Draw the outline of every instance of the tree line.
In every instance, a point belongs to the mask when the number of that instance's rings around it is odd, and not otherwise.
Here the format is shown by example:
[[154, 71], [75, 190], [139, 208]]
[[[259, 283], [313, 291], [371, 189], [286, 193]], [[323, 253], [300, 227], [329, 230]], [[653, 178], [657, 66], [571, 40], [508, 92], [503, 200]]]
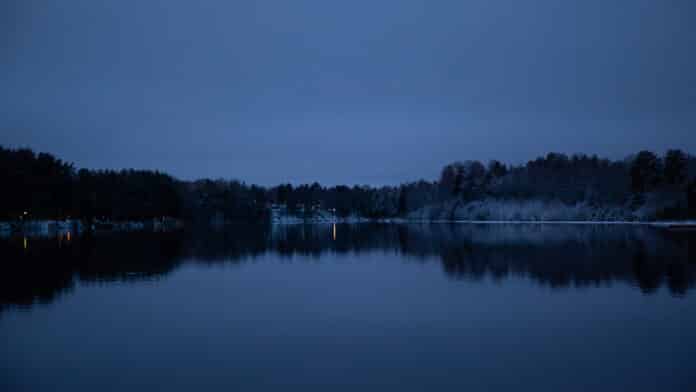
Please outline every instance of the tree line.
[[104, 218], [124, 220], [139, 220], [157, 217], [180, 215], [182, 206], [179, 194], [179, 181], [168, 175], [156, 171], [140, 170], [92, 170], [82, 169], [76, 170], [72, 164], [61, 160], [48, 153], [35, 153], [29, 149], [8, 149], [0, 147], [0, 182], [3, 186], [3, 190], [0, 194], [0, 219], [5, 220], [30, 219], [85, 219]]
[[613, 206], [631, 210], [650, 207], [653, 219], [676, 219], [696, 216], [696, 158], [678, 149], [673, 149], [660, 156], [650, 151], [641, 151], [622, 160], [611, 160], [583, 154], [567, 155], [553, 152], [519, 166], [508, 166], [497, 161], [491, 161], [487, 167], [476, 161], [455, 162], [446, 166], [442, 171], [439, 183], [449, 198], [464, 201], [486, 199], [558, 201], [568, 205], [582, 203], [589, 206]]
[[451, 202], [461, 203], [486, 199], [502, 199], [554, 201], [570, 204], [607, 205], [636, 209], [651, 203], [659, 207], [658, 218], [684, 218], [696, 216], [696, 158], [680, 150], [670, 150], [662, 156], [649, 151], [642, 151], [623, 160], [612, 160], [581, 154], [570, 156], [553, 152], [521, 165], [508, 165], [494, 160], [487, 164], [477, 161], [459, 161], [446, 165], [436, 181], [422, 180], [399, 185], [378, 187], [341, 185], [326, 187], [317, 183], [300, 185], [284, 184], [272, 187], [265, 187], [234, 180], [212, 180], [182, 181], [162, 172], [146, 170], [98, 170], [80, 169], [47, 153], [36, 153], [29, 149], [8, 149], [0, 147], [1, 220], [36, 219], [76, 219], [143, 220], [166, 216], [190, 220], [258, 220], [266, 218], [270, 204], [284, 204], [291, 213], [306, 214], [315, 209], [329, 210], [340, 217], [357, 216], [375, 219], [401, 217], [424, 207]]

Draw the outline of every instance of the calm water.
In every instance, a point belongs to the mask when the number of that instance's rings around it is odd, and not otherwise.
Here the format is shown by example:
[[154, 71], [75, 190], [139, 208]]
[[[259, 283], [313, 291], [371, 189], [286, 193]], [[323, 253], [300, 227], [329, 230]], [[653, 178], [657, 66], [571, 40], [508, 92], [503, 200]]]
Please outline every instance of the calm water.
[[240, 226], [218, 231], [100, 235], [90, 238], [0, 239], [0, 391], [219, 390], [401, 390], [668, 391], [695, 391], [696, 385], [696, 240], [694, 235], [637, 227], [554, 226], [342, 225], [272, 228]]

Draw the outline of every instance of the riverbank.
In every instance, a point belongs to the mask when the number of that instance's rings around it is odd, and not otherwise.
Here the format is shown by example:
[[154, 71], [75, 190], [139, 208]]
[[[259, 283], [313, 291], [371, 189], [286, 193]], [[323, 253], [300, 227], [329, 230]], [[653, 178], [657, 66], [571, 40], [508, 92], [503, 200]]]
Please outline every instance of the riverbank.
[[[305, 219], [294, 217], [289, 217], [271, 223], [272, 226], [311, 225], [350, 224], [364, 224], [368, 223], [387, 224], [410, 224], [429, 225], [433, 224], [490, 225], [554, 225], [615, 226], [619, 225], [632, 226], [647, 226], [664, 229], [675, 230], [696, 230], [696, 220], [644, 221], [588, 221], [566, 220], [456, 220], [440, 219], [426, 220], [399, 218], [372, 219], [361, 217], [351, 217], [327, 219]], [[98, 232], [167, 231], [182, 229], [185, 225], [183, 221], [178, 220], [132, 221], [108, 222], [95, 222], [88, 230], [81, 221], [73, 220], [58, 221], [54, 220], [40, 220], [42, 221], [12, 222], [0, 222], [0, 237], [9, 237], [13, 235], [21, 235], [35, 237], [47, 237], [83, 233], [87, 231]]]
[[78, 220], [25, 220], [27, 221], [0, 222], [0, 236], [5, 237], [15, 234], [21, 234], [35, 236], [47, 236], [64, 234], [69, 232], [76, 233], [84, 231], [84, 226], [82, 222]]
[[8, 237], [14, 235], [22, 235], [36, 237], [45, 237], [65, 235], [69, 233], [76, 234], [88, 232], [112, 231], [117, 232], [140, 231], [148, 230], [153, 231], [167, 231], [183, 228], [184, 224], [181, 220], [166, 217], [156, 219], [137, 221], [95, 221], [88, 226], [83, 222], [79, 220], [31, 220], [7, 222], [0, 222], [0, 237]]
[[479, 200], [465, 201], [455, 199], [422, 207], [406, 214], [405, 218], [411, 220], [440, 221], [460, 221], [549, 222], [647, 222], [681, 220], [689, 215], [683, 212], [689, 210], [686, 206], [686, 201], [678, 199], [659, 198], [654, 195], [649, 195], [639, 202], [630, 200], [620, 204], [601, 204], [584, 202], [576, 203], [567, 203], [557, 200], [523, 199], [509, 199], [487, 198]]
[[696, 230], [696, 220], [674, 221], [556, 221], [550, 220], [528, 221], [499, 221], [477, 220], [398, 220], [394, 219], [384, 223], [400, 223], [423, 224], [465, 224], [488, 225], [584, 225], [607, 226], [615, 225], [634, 226], [649, 226], [659, 228], [674, 230]]

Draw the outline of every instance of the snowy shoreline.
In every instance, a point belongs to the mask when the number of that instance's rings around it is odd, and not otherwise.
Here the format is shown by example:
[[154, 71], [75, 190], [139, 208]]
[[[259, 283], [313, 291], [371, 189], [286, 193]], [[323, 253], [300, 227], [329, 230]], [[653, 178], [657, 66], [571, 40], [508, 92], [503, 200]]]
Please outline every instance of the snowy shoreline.
[[556, 225], [625, 225], [648, 226], [666, 227], [679, 226], [687, 226], [696, 228], [696, 221], [692, 220], [684, 221], [568, 221], [540, 220], [536, 221], [512, 220], [508, 221], [500, 220], [403, 220], [402, 223], [422, 223], [426, 224], [435, 223], [448, 223], [471, 224], [508, 224], [531, 225], [541, 224]]
[[[25, 221], [0, 221], [0, 237], [7, 237], [18, 234], [29, 236], [61, 236], [69, 233], [78, 234], [88, 230], [80, 220], [27, 220]], [[103, 231], [122, 232], [152, 230], [155, 231], [166, 231], [176, 229], [183, 227], [183, 222], [175, 219], [166, 218], [162, 219], [158, 219], [139, 221], [100, 221], [94, 222], [89, 230], [94, 231]]]
[[[696, 220], [672, 221], [601, 221], [541, 220], [532, 221], [516, 220], [424, 220], [397, 218], [375, 219], [351, 217], [350, 218], [320, 219], [282, 219], [271, 223], [272, 226], [303, 225], [363, 224], [369, 223], [386, 224], [420, 224], [424, 225], [437, 224], [486, 225], [563, 225], [601, 226], [606, 225], [621, 226], [646, 226], [667, 229], [673, 229], [696, 230]], [[79, 221], [65, 221], [41, 220], [22, 223], [0, 221], [0, 237], [8, 237], [15, 234], [46, 236], [58, 235], [70, 232], [79, 233], [85, 230], [83, 226]], [[178, 222], [169, 228], [164, 225], [150, 225], [146, 228], [145, 222], [112, 222], [106, 231], [122, 232], [131, 231], [142, 231], [148, 228], [158, 231], [183, 226], [183, 222]]]
[[369, 223], [396, 224], [460, 224], [495, 225], [607, 225], [648, 226], [664, 228], [680, 227], [696, 229], [696, 220], [674, 221], [592, 221], [536, 220], [537, 221], [514, 220], [421, 220], [398, 218], [374, 219], [362, 218], [364, 219], [356, 219], [344, 220], [338, 219], [334, 221], [323, 221], [303, 220], [299, 219], [291, 221], [273, 222], [273, 225], [322, 224], [346, 224]]

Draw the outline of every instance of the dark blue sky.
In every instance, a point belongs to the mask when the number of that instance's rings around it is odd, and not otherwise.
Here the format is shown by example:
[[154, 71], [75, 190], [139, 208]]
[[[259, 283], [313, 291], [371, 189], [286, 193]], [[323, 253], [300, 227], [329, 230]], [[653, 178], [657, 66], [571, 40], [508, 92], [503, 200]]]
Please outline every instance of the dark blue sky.
[[672, 146], [696, 152], [696, 7], [692, 0], [472, 1], [430, 1], [424, 0], [354, 1], [46, 1], [0, 1], [0, 144], [51, 152], [84, 168], [158, 168], [182, 178], [225, 177], [267, 184], [283, 182], [363, 183], [377, 184], [436, 177], [442, 165], [454, 160], [496, 158], [516, 164], [549, 151], [596, 153], [617, 159], [644, 147], [660, 152]]

